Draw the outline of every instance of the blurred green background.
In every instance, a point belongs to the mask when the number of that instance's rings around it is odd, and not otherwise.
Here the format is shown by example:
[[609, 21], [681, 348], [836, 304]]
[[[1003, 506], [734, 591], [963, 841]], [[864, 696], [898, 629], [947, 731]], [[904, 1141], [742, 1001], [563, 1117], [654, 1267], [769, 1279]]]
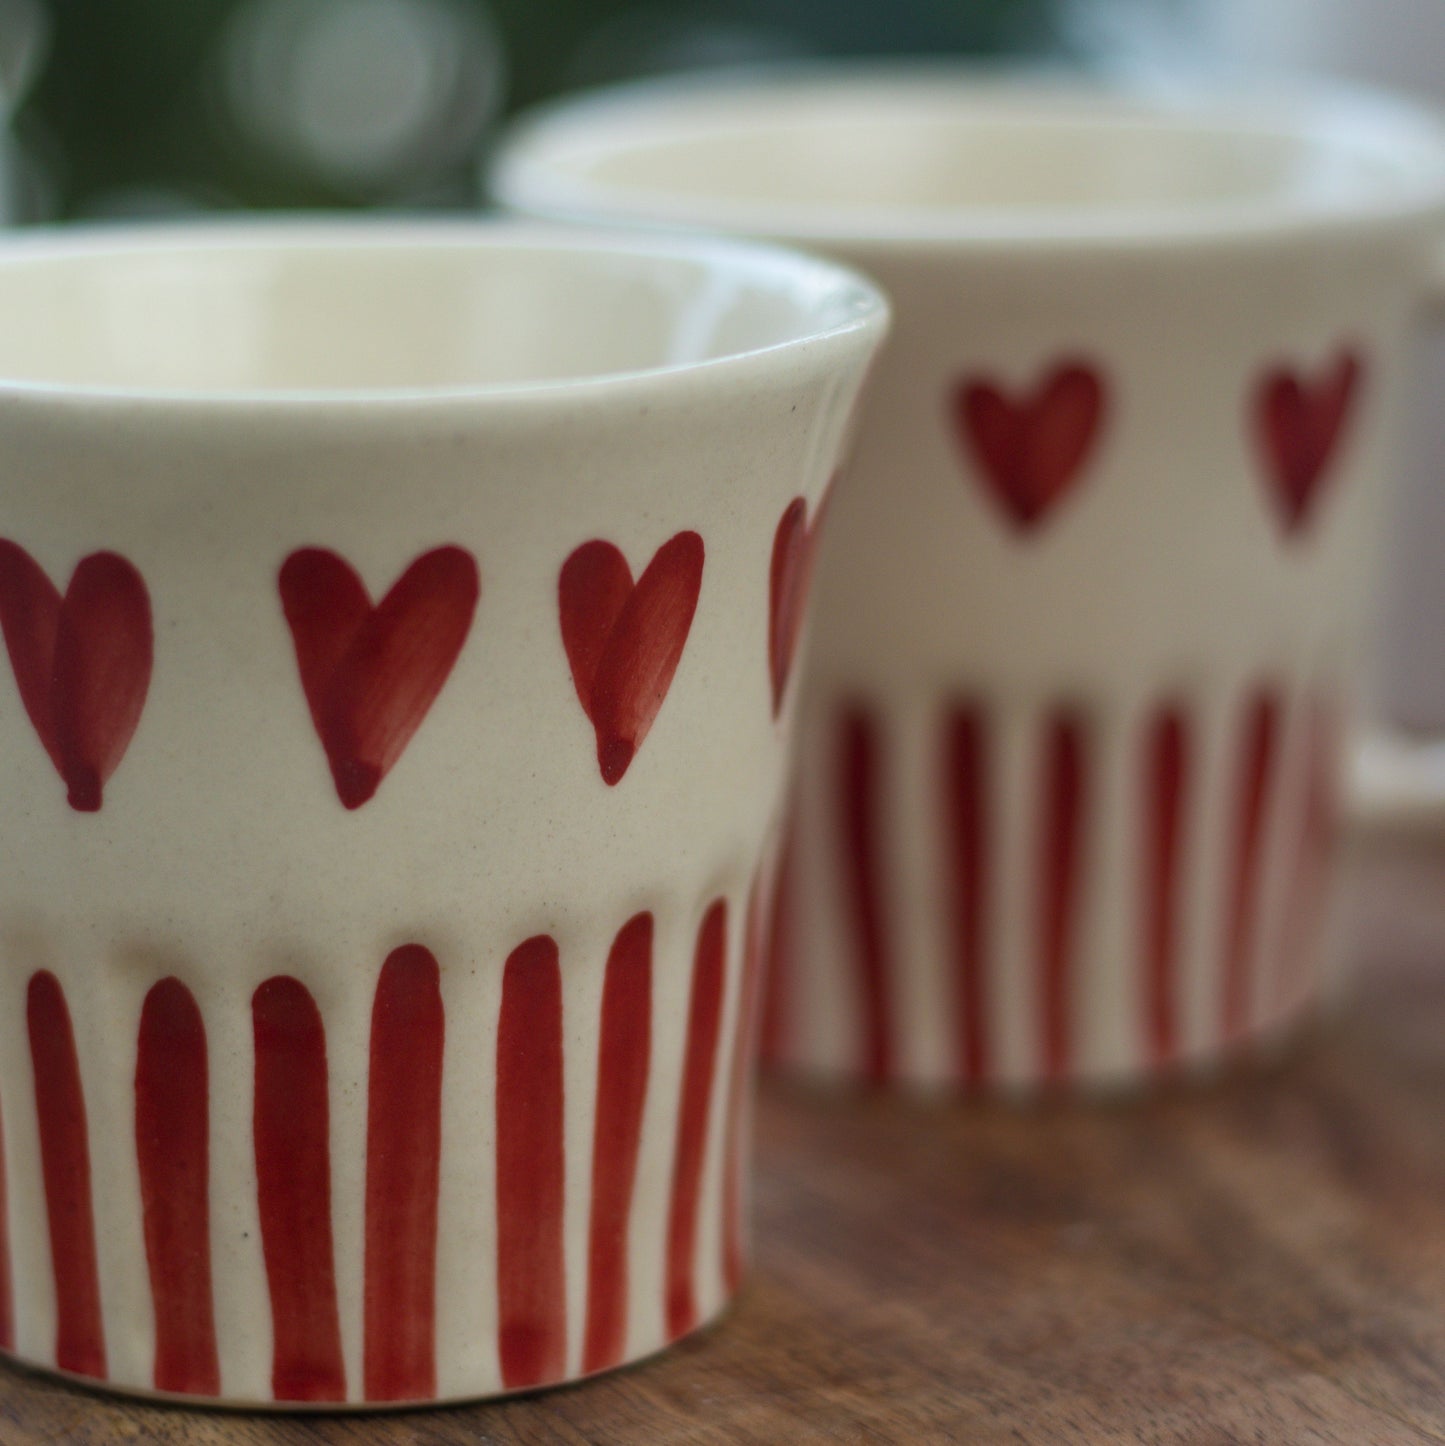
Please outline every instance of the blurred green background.
[[0, 0], [0, 82], [13, 118], [5, 171], [6, 212], [16, 220], [156, 214], [212, 207], [467, 206], [477, 203], [477, 161], [503, 118], [515, 109], [565, 90], [685, 67], [810, 57], [885, 54], [1009, 55], [1055, 51], [1064, 45], [1061, 0], [631, 0]]

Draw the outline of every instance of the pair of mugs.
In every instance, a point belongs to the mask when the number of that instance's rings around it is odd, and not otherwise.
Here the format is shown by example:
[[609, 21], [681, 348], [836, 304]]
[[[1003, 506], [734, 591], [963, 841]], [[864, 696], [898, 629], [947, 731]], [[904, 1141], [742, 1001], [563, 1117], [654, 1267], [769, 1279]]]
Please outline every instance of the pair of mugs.
[[[0, 457], [11, 480], [0, 528], [0, 615], [11, 672], [2, 794], [14, 841], [0, 901], [0, 1346], [27, 1361], [129, 1389], [248, 1404], [374, 1404], [481, 1396], [569, 1379], [646, 1355], [719, 1312], [743, 1274], [750, 1033], [780, 1065], [834, 1078], [999, 1088], [1137, 1081], [1272, 1032], [1316, 993], [1326, 951], [1330, 846], [1342, 731], [1412, 319], [1435, 282], [1445, 218], [1445, 140], [1431, 121], [1379, 99], [1167, 100], [918, 71], [695, 83], [570, 104], [519, 129], [495, 173], [505, 203], [554, 220], [645, 223], [669, 236], [484, 226], [300, 224], [11, 242], [0, 255]], [[877, 276], [893, 300], [893, 337], [863, 389], [889, 306], [857, 273], [784, 250], [677, 233], [702, 227], [810, 244]], [[806, 677], [798, 669], [806, 612], [819, 615]]]

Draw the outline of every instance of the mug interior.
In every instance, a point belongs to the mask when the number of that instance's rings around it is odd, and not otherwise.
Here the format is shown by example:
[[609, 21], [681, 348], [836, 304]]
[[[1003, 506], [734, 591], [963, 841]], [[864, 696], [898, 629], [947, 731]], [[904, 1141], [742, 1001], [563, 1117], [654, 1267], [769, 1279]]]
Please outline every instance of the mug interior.
[[1179, 225], [1299, 209], [1368, 209], [1438, 196], [1445, 170], [1443, 134], [1409, 108], [1357, 93], [1301, 98], [1146, 93], [1097, 85], [944, 75], [925, 69], [915, 73], [790, 76], [637, 86], [558, 106], [523, 125], [498, 165], [494, 182], [502, 201], [534, 213], [684, 219], [778, 235], [1013, 226], [1022, 230], [1119, 225]]
[[542, 228], [445, 224], [398, 227], [263, 224], [215, 231], [166, 229], [14, 244], [0, 253], [0, 386], [215, 395], [370, 394], [467, 391], [600, 379], [688, 367], [796, 343], [853, 326], [882, 307], [881, 299], [845, 270], [768, 248], [709, 242], [656, 243], [559, 236]]

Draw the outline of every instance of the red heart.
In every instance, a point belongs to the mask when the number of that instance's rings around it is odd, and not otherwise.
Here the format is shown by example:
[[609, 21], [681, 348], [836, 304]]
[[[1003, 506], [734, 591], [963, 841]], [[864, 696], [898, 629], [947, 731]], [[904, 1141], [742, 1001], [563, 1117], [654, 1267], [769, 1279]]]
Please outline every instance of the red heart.
[[0, 620], [22, 703], [43, 746], [66, 785], [70, 806], [79, 811], [99, 811], [104, 787], [120, 763], [141, 717], [152, 670], [153, 634], [149, 600], [144, 581], [131, 563], [112, 552], [98, 552], [84, 557], [75, 568], [63, 600], [47, 576], [18, 544], [0, 539]]
[[769, 596], [770, 611], [768, 644], [774, 718], [779, 715], [805, 613], [822, 522], [829, 493], [824, 496], [809, 527], [805, 499], [797, 496], [786, 508], [776, 528], [771, 560]]
[[455, 546], [443, 546], [416, 557], [375, 608], [353, 567], [332, 551], [307, 547], [291, 553], [280, 570], [279, 586], [284, 612], [292, 633], [302, 685], [318, 735], [327, 754], [340, 802], [352, 810], [369, 800], [419, 727], [451, 671], [469, 632], [481, 588], [477, 566], [471, 554]]
[[1358, 352], [1345, 347], [1313, 381], [1284, 366], [1267, 371], [1256, 389], [1254, 404], [1255, 431], [1274, 485], [1275, 501], [1286, 535], [1300, 531], [1308, 520], [1314, 499], [1336, 452], [1364, 369]]
[[1095, 442], [1104, 414], [1106, 391], [1099, 369], [1077, 359], [1059, 362], [1030, 395], [1014, 400], [987, 377], [969, 378], [957, 384], [950, 399], [954, 425], [961, 446], [971, 447], [989, 487], [1021, 532], [1034, 528], [1077, 480]]
[[559, 608], [562, 637], [579, 700], [596, 733], [598, 758], [603, 780], [610, 786], [619, 782], [646, 736], [664, 700], [685, 645], [698, 600], [704, 562], [704, 542], [696, 532], [684, 530], [661, 546], [635, 585], [623, 554], [612, 543], [597, 539], [579, 546], [564, 563], [559, 580]]

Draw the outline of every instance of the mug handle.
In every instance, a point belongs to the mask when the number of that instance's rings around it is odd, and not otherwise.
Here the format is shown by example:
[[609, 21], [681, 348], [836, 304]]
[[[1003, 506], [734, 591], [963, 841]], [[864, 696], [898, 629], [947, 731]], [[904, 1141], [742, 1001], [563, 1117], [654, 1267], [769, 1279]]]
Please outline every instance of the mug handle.
[[1426, 279], [1424, 305], [1428, 318], [1433, 322], [1445, 323], [1445, 241], [1436, 250], [1434, 262]]
[[[1413, 835], [1445, 834], [1445, 739], [1435, 735], [1415, 736], [1384, 723], [1372, 722], [1363, 729], [1350, 757], [1347, 784], [1348, 818], [1352, 829]], [[1426, 283], [1424, 305], [1429, 321], [1445, 325], [1445, 244], [1440, 245]]]
[[1432, 737], [1414, 738], [1386, 725], [1372, 724], [1364, 727], [1349, 755], [1347, 781], [1348, 820], [1352, 831], [1420, 836], [1445, 833], [1445, 741]]

